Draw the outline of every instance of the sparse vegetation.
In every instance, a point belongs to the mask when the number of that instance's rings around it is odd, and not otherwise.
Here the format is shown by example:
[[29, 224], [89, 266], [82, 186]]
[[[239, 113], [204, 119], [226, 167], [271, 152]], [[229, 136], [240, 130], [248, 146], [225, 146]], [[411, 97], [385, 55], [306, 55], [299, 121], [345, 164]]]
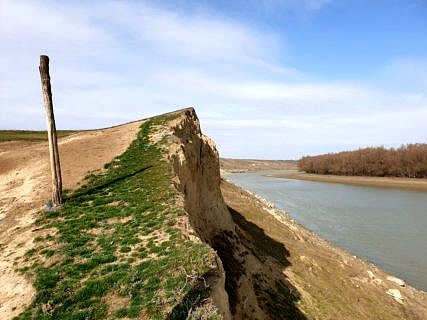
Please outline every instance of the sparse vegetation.
[[[184, 301], [197, 301], [190, 307], [202, 307], [204, 301], [198, 298], [201, 294], [196, 280], [212, 269], [212, 251], [207, 245], [186, 240], [176, 223], [177, 219], [186, 213], [176, 204], [177, 194], [171, 183], [170, 165], [163, 159], [162, 146], [165, 140], [153, 145], [149, 139], [149, 134], [165, 123], [171, 116], [162, 116], [145, 122], [142, 126], [138, 137], [123, 154], [106, 165], [106, 172], [88, 177], [84, 186], [72, 193], [68, 193], [65, 204], [57, 212], [43, 212], [36, 224], [50, 235], [37, 238], [36, 247], [25, 254], [22, 258], [30, 268], [22, 268], [22, 272], [34, 277], [34, 284], [37, 291], [34, 301], [17, 319], [95, 319], [148, 317], [152, 319], [165, 319], [173, 309]], [[200, 319], [217, 319], [218, 315], [212, 312], [214, 316]], [[187, 315], [191, 310], [183, 310]], [[201, 289], [207, 292], [207, 286]]]
[[[42, 131], [20, 130], [0, 130], [0, 142], [11, 141], [35, 141], [33, 142], [42, 141], [47, 141], [48, 137], [47, 135], [47, 131]], [[64, 137], [73, 133], [78, 132], [71, 130], [57, 130], [58, 137]]]

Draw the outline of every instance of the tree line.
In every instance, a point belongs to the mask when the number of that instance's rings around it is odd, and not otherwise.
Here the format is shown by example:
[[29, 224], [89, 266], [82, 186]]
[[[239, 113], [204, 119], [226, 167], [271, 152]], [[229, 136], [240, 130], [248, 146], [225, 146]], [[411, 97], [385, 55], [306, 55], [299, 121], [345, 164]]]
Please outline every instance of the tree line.
[[301, 158], [298, 162], [299, 169], [308, 173], [356, 176], [377, 176], [382, 177], [387, 176], [394, 177], [427, 178], [427, 144], [418, 143], [403, 145], [398, 148], [393, 148], [387, 149], [383, 147], [373, 147], [360, 149], [353, 151], [347, 151], [336, 153], [331, 153], [315, 156], [306, 156]]

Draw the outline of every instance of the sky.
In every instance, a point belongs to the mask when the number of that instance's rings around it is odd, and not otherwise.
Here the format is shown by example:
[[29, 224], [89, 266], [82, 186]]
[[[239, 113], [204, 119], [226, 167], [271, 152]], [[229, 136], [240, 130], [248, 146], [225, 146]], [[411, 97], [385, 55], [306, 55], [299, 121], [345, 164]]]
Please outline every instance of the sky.
[[0, 129], [46, 129], [38, 68], [40, 54], [49, 55], [55, 115], [58, 129], [84, 129], [106, 127], [190, 106], [194, 107], [200, 119], [203, 132], [215, 140], [222, 157], [269, 159], [297, 159], [303, 156], [374, 146], [397, 147], [405, 143], [427, 143], [427, 0], [238, 0], [110, 1], [0, 0]]

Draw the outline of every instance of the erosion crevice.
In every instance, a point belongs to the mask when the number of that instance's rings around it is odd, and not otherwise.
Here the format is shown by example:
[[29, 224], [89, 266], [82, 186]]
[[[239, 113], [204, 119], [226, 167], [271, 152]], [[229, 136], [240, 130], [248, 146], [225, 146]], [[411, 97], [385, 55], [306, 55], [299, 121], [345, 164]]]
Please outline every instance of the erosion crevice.
[[217, 283], [224, 284], [216, 289], [219, 293], [213, 301], [226, 319], [305, 319], [304, 315], [300, 312], [295, 303], [299, 298], [297, 291], [289, 282], [284, 275], [283, 270], [290, 264], [286, 257], [290, 254], [284, 246], [267, 236], [262, 229], [248, 221], [236, 211], [227, 207], [222, 196], [220, 187], [221, 179], [218, 153], [213, 141], [201, 133], [199, 121], [193, 108], [189, 108], [181, 111], [179, 115], [171, 124], [172, 136], [172, 142], [169, 146], [169, 158], [173, 166], [175, 188], [181, 192], [185, 209], [189, 216], [190, 223], [200, 238], [215, 250], [220, 260], [220, 269], [223, 279]]

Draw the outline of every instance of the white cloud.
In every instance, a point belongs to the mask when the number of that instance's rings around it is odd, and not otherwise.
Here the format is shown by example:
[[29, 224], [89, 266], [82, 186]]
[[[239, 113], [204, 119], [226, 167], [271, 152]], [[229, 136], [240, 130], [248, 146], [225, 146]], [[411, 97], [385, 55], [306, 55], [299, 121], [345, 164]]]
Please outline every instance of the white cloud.
[[[210, 91], [213, 95], [212, 75], [217, 74], [218, 87], [228, 86], [224, 78], [241, 77], [247, 67], [258, 73], [276, 74], [280, 76], [296, 74], [295, 70], [275, 64], [274, 60], [281, 46], [274, 36], [237, 23], [198, 14], [184, 16], [146, 3], [114, 2], [98, 2], [83, 9], [71, 4], [52, 1], [6, 1], [1, 3], [0, 18], [0, 50], [6, 54], [0, 65], [1, 73], [9, 76], [0, 79], [0, 102], [2, 106], [0, 113], [3, 127], [16, 126], [17, 121], [5, 120], [23, 110], [32, 114], [39, 114], [41, 101], [37, 67], [39, 54], [45, 53], [50, 55], [55, 108], [58, 114], [58, 123], [79, 128], [90, 126], [90, 121], [73, 121], [72, 113], [84, 113], [88, 119], [98, 119], [94, 125], [101, 123], [100, 118], [111, 118], [106, 124], [134, 116], [143, 117], [156, 112], [166, 111], [174, 106], [193, 104], [198, 91]], [[42, 116], [31, 122], [25, 117], [21, 117], [23, 127], [39, 128], [44, 126]], [[187, 90], [184, 96], [180, 86], [183, 81]], [[201, 88], [200, 77], [205, 82], [205, 88]], [[121, 111], [121, 117], [116, 117], [118, 107]], [[191, 69], [201, 76], [193, 77]], [[61, 115], [71, 120], [61, 121]]]
[[318, 10], [325, 6], [333, 1], [334, 0], [256, 0], [254, 1], [259, 1], [265, 5], [272, 7], [297, 8], [302, 8], [306, 10]]
[[[205, 13], [190, 13], [186, 15], [171, 11], [142, 2], [130, 4], [126, 2], [107, 2], [101, 12], [96, 14], [109, 23], [113, 23], [121, 36], [128, 37], [136, 49], [148, 50], [163, 57], [169, 57], [173, 54], [174, 58], [194, 59], [198, 61], [224, 60], [230, 62], [258, 64], [263, 67], [281, 70], [285, 69], [271, 63], [266, 58], [274, 59], [278, 54], [284, 51], [282, 43], [278, 41], [275, 35], [265, 31], [252, 29], [245, 25], [222, 18], [217, 18]], [[118, 13], [111, 16], [111, 12]]]
[[[391, 91], [377, 83], [358, 83], [316, 80], [290, 66], [279, 63], [286, 54], [286, 46], [275, 34], [204, 12], [187, 13], [176, 12], [145, 2], [94, 1], [82, 8], [79, 2], [5, 0], [0, 3], [0, 102], [0, 128], [44, 128], [44, 122], [37, 57], [42, 53], [50, 54], [55, 109], [59, 128], [81, 128], [102, 127], [194, 104], [202, 121], [203, 130], [217, 141], [221, 153], [225, 156], [237, 156], [271, 158], [286, 158], [320, 150], [319, 144], [325, 148], [356, 147], [362, 144], [403, 143], [427, 136], [424, 124], [427, 120], [427, 94], [422, 82], [426, 73], [410, 59], [393, 63], [384, 73], [390, 78], [406, 73], [408, 78], [415, 75], [418, 86]], [[329, 1], [305, 1], [304, 6], [315, 11]], [[282, 5], [297, 5], [296, 1], [284, 1]]]
[[324, 6], [333, 1], [331, 0], [305, 0], [304, 2], [307, 7], [307, 8], [312, 9], [319, 9]]
[[320, 102], [324, 100], [347, 100], [359, 95], [363, 92], [363, 89], [355, 86], [327, 84], [320, 83], [314, 84], [296, 84], [270, 83], [257, 83], [245, 85], [239, 85], [229, 88], [231, 92], [251, 100], [253, 99], [260, 100], [262, 99], [267, 100], [294, 101], [316, 101]]
[[422, 59], [411, 57], [401, 57], [395, 59], [387, 64], [384, 69], [384, 76], [388, 79], [387, 82], [393, 82], [401, 87], [405, 85], [409, 85], [413, 89], [420, 89], [427, 90], [427, 59]]
[[[3, 44], [2, 47], [4, 53], [17, 54], [25, 54], [32, 51], [45, 52], [53, 51], [66, 55], [71, 59], [75, 55], [80, 56], [87, 55], [91, 56], [94, 49], [102, 50], [105, 42], [110, 40], [107, 32], [97, 27], [93, 24], [85, 11], [75, 6], [69, 6], [55, 2], [39, 1], [24, 1], [3, 0], [0, 4], [0, 35]], [[7, 49], [6, 44], [12, 47]]]

